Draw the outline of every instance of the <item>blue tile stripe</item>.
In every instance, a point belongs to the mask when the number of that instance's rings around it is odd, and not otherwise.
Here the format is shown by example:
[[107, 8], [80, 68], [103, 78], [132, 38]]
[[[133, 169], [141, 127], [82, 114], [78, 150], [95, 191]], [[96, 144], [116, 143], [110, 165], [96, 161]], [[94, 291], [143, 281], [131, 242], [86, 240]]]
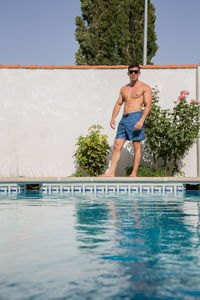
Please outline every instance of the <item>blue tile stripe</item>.
[[5, 193], [19, 193], [25, 190], [25, 185], [23, 184], [0, 184], [0, 194]]
[[[57, 184], [59, 183], [42, 183], [40, 189], [41, 192], [52, 194], [55, 193], [85, 193], [89, 192], [102, 193], [151, 193], [157, 193], [180, 192], [185, 190], [184, 184], [171, 184], [163, 183], [165, 184], [153, 183], [136, 183], [138, 184], [114, 183], [113, 184], [107, 183], [104, 184], [100, 183], [83, 183], [77, 184], [63, 183]], [[18, 193], [22, 192], [26, 189], [24, 184], [0, 184], [0, 194], [5, 193]]]
[[184, 185], [182, 184], [147, 184], [141, 184], [143, 183], [137, 184], [98, 184], [92, 183], [94, 184], [42, 184], [41, 189], [42, 192], [49, 193], [80, 193], [90, 192], [103, 193], [107, 192], [112, 193], [122, 193], [133, 192], [152, 193], [157, 192], [162, 193], [173, 192], [184, 191], [185, 189]]

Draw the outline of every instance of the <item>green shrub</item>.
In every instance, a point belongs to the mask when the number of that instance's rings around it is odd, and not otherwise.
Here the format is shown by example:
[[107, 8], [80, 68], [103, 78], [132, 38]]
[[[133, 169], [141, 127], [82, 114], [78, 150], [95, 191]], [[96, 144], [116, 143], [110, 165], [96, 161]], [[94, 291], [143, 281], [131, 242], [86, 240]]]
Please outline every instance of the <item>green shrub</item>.
[[[153, 95], [151, 111], [145, 122], [146, 138], [145, 143], [146, 149], [153, 157], [153, 161], [154, 171], [158, 173], [160, 169], [165, 174], [172, 176], [175, 174], [180, 174], [182, 170], [179, 170], [179, 161], [182, 160], [185, 155], [193, 144], [199, 133], [200, 125], [200, 103], [195, 99], [188, 101], [187, 98], [190, 93], [184, 90], [180, 92], [178, 99], [174, 101], [175, 105], [172, 110], [165, 109], [161, 109], [158, 103], [159, 103], [158, 90], [153, 89]], [[158, 160], [162, 163], [158, 167]]]
[[[137, 173], [137, 177], [165, 177], [166, 175], [167, 174], [161, 171], [156, 171], [156, 172], [150, 169], [149, 167], [145, 166], [140, 166], [138, 169]], [[125, 169], [125, 176], [129, 176], [132, 173], [133, 167], [130, 167], [130, 166]]]
[[71, 177], [83, 177], [84, 176], [83, 171], [78, 169], [78, 170], [75, 171], [75, 173], [71, 174], [70, 178]]
[[81, 136], [77, 139], [77, 144], [76, 142], [77, 149], [75, 152], [74, 156], [76, 159], [77, 169], [76, 173], [72, 174], [72, 176], [97, 176], [103, 173], [105, 169], [107, 161], [106, 160], [108, 153], [109, 155], [110, 148], [107, 140], [108, 136], [100, 133], [103, 127], [99, 125], [93, 125], [88, 129], [89, 133], [85, 137]]

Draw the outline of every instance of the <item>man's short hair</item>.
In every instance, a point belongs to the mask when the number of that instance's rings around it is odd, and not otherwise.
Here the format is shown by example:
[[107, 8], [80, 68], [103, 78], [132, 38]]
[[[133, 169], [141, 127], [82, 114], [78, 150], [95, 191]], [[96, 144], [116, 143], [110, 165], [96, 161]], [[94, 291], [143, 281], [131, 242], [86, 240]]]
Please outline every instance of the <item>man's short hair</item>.
[[137, 67], [139, 70], [140, 72], [140, 67], [137, 63], [133, 62], [135, 63], [131, 63], [128, 67], [128, 71], [129, 70], [132, 68]]

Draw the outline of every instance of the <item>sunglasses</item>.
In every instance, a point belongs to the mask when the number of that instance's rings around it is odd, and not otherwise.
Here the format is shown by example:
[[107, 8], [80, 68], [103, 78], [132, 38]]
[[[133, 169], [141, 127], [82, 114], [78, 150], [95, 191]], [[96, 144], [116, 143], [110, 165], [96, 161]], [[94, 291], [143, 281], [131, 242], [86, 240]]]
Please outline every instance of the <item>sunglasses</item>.
[[133, 74], [131, 73], [138, 74], [139, 72], [139, 70], [129, 70], [129, 74]]

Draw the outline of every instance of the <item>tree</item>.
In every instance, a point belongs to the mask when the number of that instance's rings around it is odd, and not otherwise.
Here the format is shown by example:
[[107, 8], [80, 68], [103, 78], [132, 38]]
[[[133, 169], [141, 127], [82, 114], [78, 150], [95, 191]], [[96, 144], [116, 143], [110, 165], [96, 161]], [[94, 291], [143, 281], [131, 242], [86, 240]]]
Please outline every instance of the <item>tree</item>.
[[[76, 65], [128, 65], [134, 61], [142, 65], [143, 56], [144, 18], [144, 0], [81, 0], [81, 5], [82, 17], [77, 16], [75, 20], [76, 26], [75, 36], [80, 46], [76, 54]], [[153, 5], [149, 0], [148, 7], [148, 35], [147, 58], [147, 63], [151, 64], [152, 57], [155, 56], [158, 47], [156, 43], [155, 22], [155, 9]]]

